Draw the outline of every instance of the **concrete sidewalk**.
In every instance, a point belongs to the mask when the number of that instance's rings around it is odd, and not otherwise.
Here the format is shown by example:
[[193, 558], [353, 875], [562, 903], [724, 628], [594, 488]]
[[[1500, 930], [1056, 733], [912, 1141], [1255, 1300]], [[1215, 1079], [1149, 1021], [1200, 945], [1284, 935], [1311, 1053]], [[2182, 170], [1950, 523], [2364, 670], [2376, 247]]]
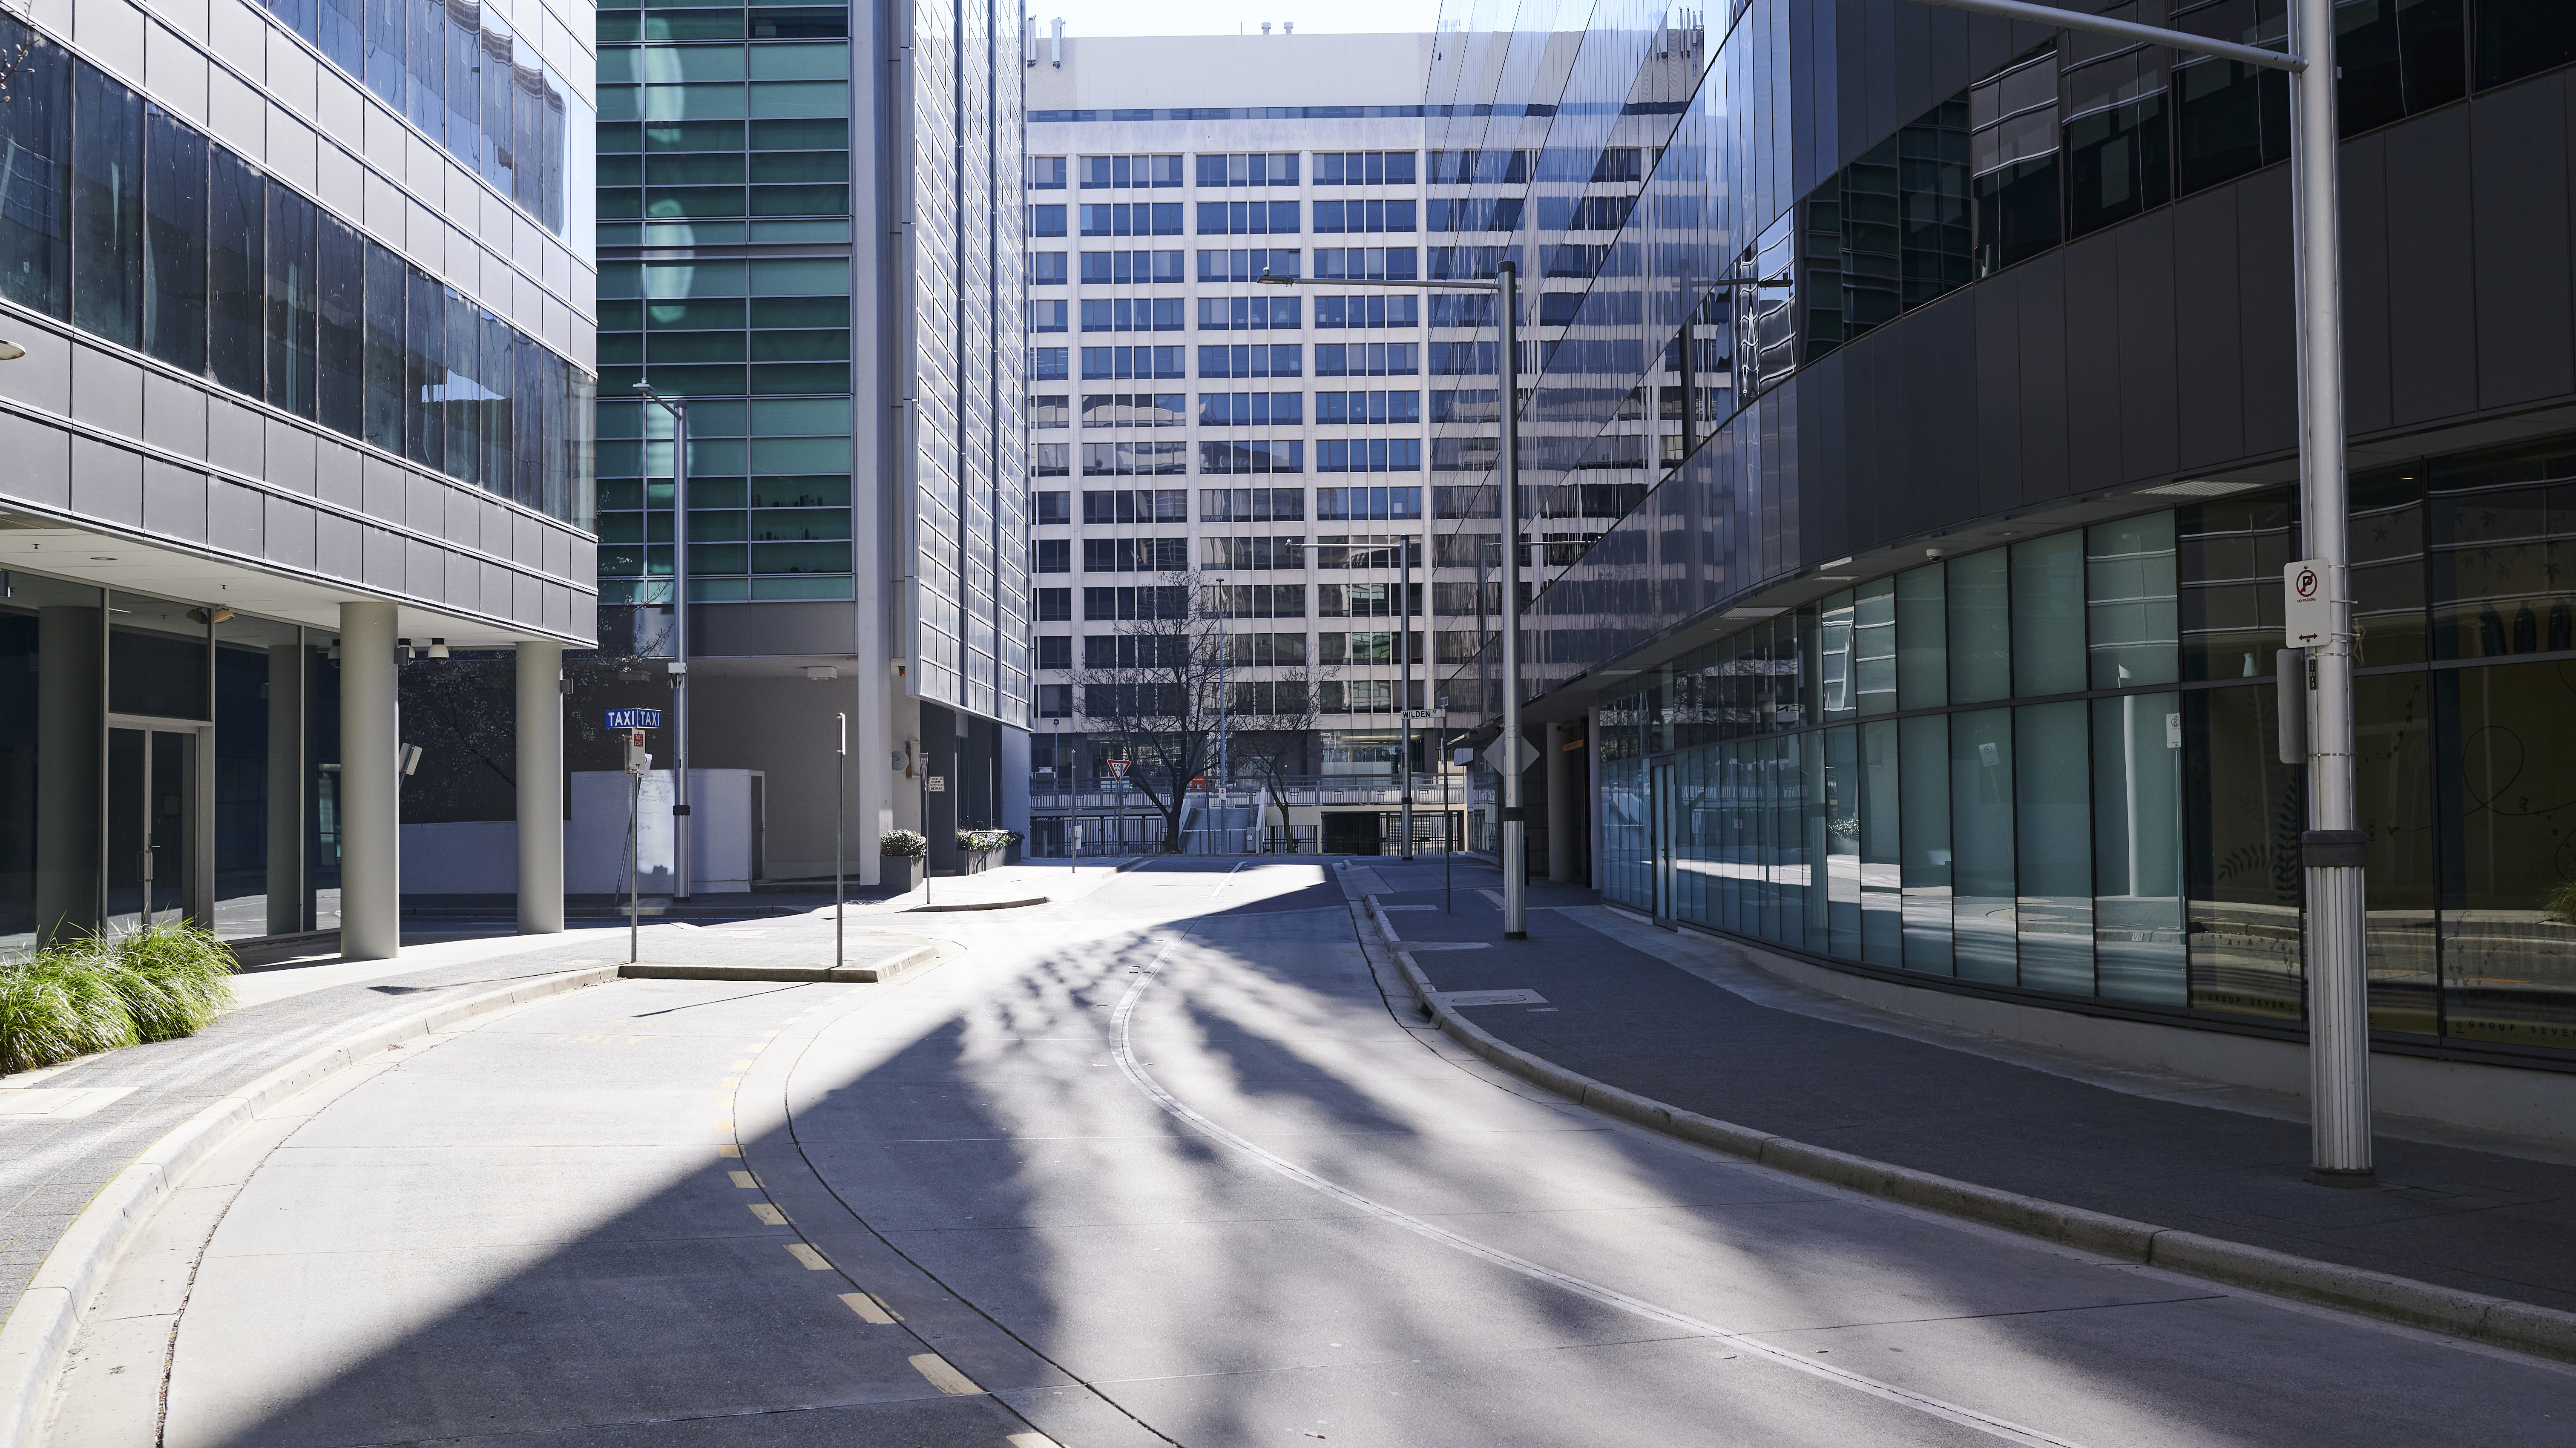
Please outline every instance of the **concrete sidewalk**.
[[1354, 891], [1376, 894], [1419, 966], [1439, 992], [1534, 991], [1543, 1002], [1451, 1004], [1498, 1039], [1585, 1076], [1690, 1111], [1822, 1147], [2058, 1203], [2265, 1248], [2564, 1310], [2576, 1310], [2576, 1162], [2556, 1144], [2443, 1133], [2420, 1122], [2378, 1141], [2381, 1186], [2367, 1191], [2317, 1187], [2306, 1180], [2309, 1134], [2296, 1102], [2266, 1102], [2255, 1093], [1997, 1043], [1856, 1006], [1759, 971], [1729, 942], [1641, 926], [1600, 907], [1592, 892], [1533, 883], [1527, 943], [1502, 941], [1496, 870], [1458, 862], [1454, 914], [1443, 913], [1439, 864], [1378, 860], [1353, 867]]
[[[244, 971], [236, 977], [237, 1007], [197, 1036], [109, 1052], [39, 1071], [0, 1077], [0, 1318], [85, 1204], [140, 1152], [217, 1099], [276, 1067], [436, 999], [589, 966], [623, 964], [629, 952], [623, 925], [551, 935], [422, 940], [408, 935], [400, 959], [344, 962], [331, 955]], [[828, 965], [832, 958], [832, 918], [828, 907], [818, 912], [704, 927], [683, 923], [646, 923], [639, 936], [646, 961], [736, 963], [783, 959]], [[850, 934], [854, 948], [889, 930], [883, 919], [861, 924], [854, 906]]]

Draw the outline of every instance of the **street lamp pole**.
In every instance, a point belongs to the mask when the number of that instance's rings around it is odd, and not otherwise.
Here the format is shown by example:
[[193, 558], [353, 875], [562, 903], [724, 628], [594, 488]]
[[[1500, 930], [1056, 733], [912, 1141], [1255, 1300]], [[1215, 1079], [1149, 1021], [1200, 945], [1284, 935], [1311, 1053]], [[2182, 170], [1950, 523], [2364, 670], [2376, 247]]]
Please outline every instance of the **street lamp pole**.
[[[1499, 298], [1500, 388], [1499, 398], [1501, 521], [1507, 564], [1503, 601], [1501, 739], [1519, 740], [1521, 640], [1517, 593], [1520, 522], [1517, 431], [1518, 372], [1517, 329], [1517, 267], [1508, 259], [1499, 264], [1494, 282], [1281, 278], [1265, 272], [1258, 280], [1265, 284], [1459, 291], [1492, 294]], [[1503, 770], [1501, 782], [1501, 855], [1506, 940], [1526, 939], [1526, 857], [1520, 772]]]
[[1399, 621], [1398, 658], [1400, 675], [1397, 700], [1400, 723], [1399, 773], [1400, 791], [1400, 858], [1407, 863], [1414, 859], [1412, 719], [1411, 686], [1414, 676], [1410, 645], [1412, 626], [1410, 571], [1411, 535], [1398, 534], [1397, 545], [1399, 556]]
[[647, 401], [663, 408], [674, 420], [674, 658], [669, 670], [674, 689], [674, 902], [685, 903], [691, 898], [689, 750], [690, 729], [689, 688], [687, 469], [688, 461], [686, 401], [662, 397], [641, 380], [634, 387]]
[[2018, 0], [1926, 0], [1931, 4], [2162, 46], [2290, 73], [2295, 313], [2298, 337], [2301, 505], [2307, 559], [2327, 565], [2329, 618], [2326, 639], [2309, 649], [2315, 685], [2308, 695], [2308, 828], [2301, 843], [2308, 913], [2305, 935], [2311, 1077], [2312, 1181], [2333, 1186], [2375, 1186], [2370, 1100], [2364, 868], [2367, 835], [2358, 829], [2353, 752], [2353, 641], [2348, 584], [2349, 510], [2340, 313], [2340, 250], [2334, 0], [2290, 0], [2288, 53]]
[[1216, 796], [1222, 802], [1228, 787], [1228, 770], [1230, 667], [1226, 626], [1231, 607], [1225, 579], [1221, 574], [1215, 578], [1219, 603], [1217, 614], [1219, 646], [1218, 665], [1219, 684], [1217, 745]]

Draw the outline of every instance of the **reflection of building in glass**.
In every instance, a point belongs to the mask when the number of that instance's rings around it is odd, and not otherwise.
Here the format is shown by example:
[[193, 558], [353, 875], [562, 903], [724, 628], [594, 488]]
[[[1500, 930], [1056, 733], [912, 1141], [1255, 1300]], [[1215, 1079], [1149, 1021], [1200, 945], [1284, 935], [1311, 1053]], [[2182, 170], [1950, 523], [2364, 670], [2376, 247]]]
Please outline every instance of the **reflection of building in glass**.
[[[2091, 1012], [2294, 1036], [2302, 1013], [2300, 771], [2277, 757], [2281, 568], [2299, 556], [2282, 84], [2243, 67], [1933, 11], [1933, 43], [1893, 85], [1855, 50], [1806, 52], [1798, 0], [1752, 0], [1697, 33], [1523, 29], [1479, 11], [1446, 37], [1427, 98], [1432, 153], [1476, 159], [1433, 168], [1429, 209], [1511, 218], [1494, 242], [1543, 278], [1523, 411], [1529, 719], [1549, 736], [1532, 868], [1596, 882], [1613, 901], [1856, 971]], [[2425, 1049], [2495, 1058], [2576, 1052], [2576, 778], [2551, 736], [2576, 702], [2576, 439], [2564, 431], [2576, 370], [2563, 295], [2524, 309], [2474, 306], [2566, 269], [2568, 229], [2505, 220], [2564, 179], [2548, 155], [2467, 152], [2471, 129], [2507, 127], [2567, 57], [2554, 7], [2476, 0], [2433, 23], [2386, 6], [2342, 35], [2353, 563], [2374, 1024]], [[1646, 128], [1643, 194], [1606, 236], [1576, 236], [1590, 203], [1564, 181], [1624, 139]], [[1615, 522], [1559, 537], [1560, 499], [1616, 487]], [[2173, 23], [2218, 35], [2274, 9], [2177, 4]], [[1488, 649], [1440, 686], [1490, 703], [1497, 669]], [[1483, 553], [1485, 523], [1440, 522], [1439, 557]], [[2470, 247], [2471, 227], [2505, 226], [2538, 250], [2512, 256]], [[1490, 453], [1456, 491], [1490, 496]]]
[[35, 21], [0, 20], [0, 52], [12, 57], [0, 117], [10, 159], [0, 183], [0, 320], [25, 357], [0, 364], [0, 678], [0, 953], [50, 935], [186, 918], [234, 939], [336, 930], [353, 957], [391, 955], [397, 944], [401, 746], [425, 736], [399, 709], [401, 669], [447, 669], [450, 652], [508, 650], [479, 664], [519, 711], [515, 831], [507, 774], [472, 889], [518, 895], [528, 929], [561, 928], [559, 655], [592, 639], [593, 91], [587, 2], [520, 0], [515, 5], [236, 6], [148, 27], [124, 9], [94, 13], [39, 7]]

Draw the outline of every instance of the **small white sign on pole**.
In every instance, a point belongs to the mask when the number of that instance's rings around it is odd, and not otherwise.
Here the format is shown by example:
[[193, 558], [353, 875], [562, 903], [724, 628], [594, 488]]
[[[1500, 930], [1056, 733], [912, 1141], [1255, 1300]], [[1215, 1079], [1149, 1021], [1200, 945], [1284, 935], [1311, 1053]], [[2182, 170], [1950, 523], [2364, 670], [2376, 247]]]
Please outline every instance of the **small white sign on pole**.
[[938, 793], [945, 792], [945, 776], [931, 775], [926, 777], [925, 790], [929, 793]]
[[2333, 633], [2332, 604], [2346, 597], [2344, 568], [2323, 561], [2311, 559], [2293, 562], [2284, 567], [2284, 621], [2286, 646], [2294, 648], [2321, 647]]

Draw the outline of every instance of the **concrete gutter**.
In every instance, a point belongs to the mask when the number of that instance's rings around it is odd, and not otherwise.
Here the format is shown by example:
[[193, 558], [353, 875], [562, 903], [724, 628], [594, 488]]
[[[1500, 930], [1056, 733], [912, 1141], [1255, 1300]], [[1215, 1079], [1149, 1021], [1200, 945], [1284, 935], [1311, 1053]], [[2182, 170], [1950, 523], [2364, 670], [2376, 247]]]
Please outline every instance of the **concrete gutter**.
[[1370, 895], [1363, 944], [1391, 954], [1421, 1008], [1445, 1033], [1503, 1070], [1609, 1115], [1790, 1173], [2116, 1258], [2271, 1293], [2560, 1360], [2576, 1362], [2576, 1314], [2089, 1211], [1812, 1145], [1683, 1110], [1584, 1076], [1502, 1041], [1463, 1017], [1435, 990]]
[[194, 1166], [216, 1152], [270, 1107], [390, 1050], [528, 1002], [613, 980], [616, 967], [595, 967], [549, 976], [463, 998], [364, 1031], [280, 1067], [215, 1101], [144, 1150], [97, 1193], [59, 1239], [0, 1328], [0, 1448], [32, 1448], [41, 1434], [54, 1381], [95, 1295], [122, 1254]]
[[940, 913], [995, 910], [1027, 907], [1049, 903], [1050, 896], [1036, 895], [1026, 897], [948, 904], [928, 904], [909, 907], [902, 913]]

